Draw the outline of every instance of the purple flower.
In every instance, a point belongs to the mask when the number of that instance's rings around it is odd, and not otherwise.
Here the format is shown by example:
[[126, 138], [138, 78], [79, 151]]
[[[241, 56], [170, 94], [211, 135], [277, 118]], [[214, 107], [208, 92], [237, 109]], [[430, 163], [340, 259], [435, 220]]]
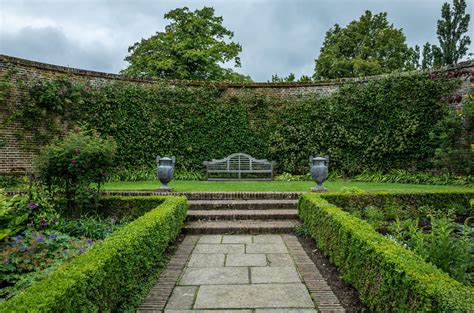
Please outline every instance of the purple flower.
[[89, 239], [88, 238], [87, 242], [90, 246], [91, 245], [93, 244], [93, 240]]
[[28, 208], [32, 210], [37, 208], [39, 206], [34, 202], [30, 202], [27, 204]]
[[116, 217], [112, 217], [111, 219], [111, 223], [114, 224], [117, 222], [118, 218]]
[[6, 264], [10, 264], [10, 260], [9, 259], [5, 259], [3, 263]]
[[60, 221], [56, 218], [52, 218], [54, 219], [51, 219], [50, 223], [51, 221], [51, 224], [56, 224]]
[[55, 234], [50, 234], [48, 237], [48, 239], [53, 239], [57, 238], [57, 235]]
[[20, 249], [20, 251], [26, 251], [29, 249], [25, 246], [22, 246]]
[[38, 236], [37, 236], [36, 240], [40, 243], [44, 242], [44, 237], [40, 235]]
[[20, 235], [16, 235], [15, 238], [17, 240], [22, 240], [22, 236]]
[[72, 161], [71, 159], [71, 164], [73, 165], [77, 164], [77, 160], [73, 159]]
[[77, 149], [73, 151], [77, 154], [80, 154], [81, 152], [81, 150], [79, 149]]
[[46, 227], [48, 224], [46, 220], [42, 219], [41, 218], [40, 224], [41, 226]]

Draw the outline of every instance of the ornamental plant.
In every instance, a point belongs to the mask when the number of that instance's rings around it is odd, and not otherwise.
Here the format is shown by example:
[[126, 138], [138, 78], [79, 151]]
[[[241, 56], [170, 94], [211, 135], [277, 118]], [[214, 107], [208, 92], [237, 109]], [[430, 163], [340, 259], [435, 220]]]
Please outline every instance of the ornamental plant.
[[99, 133], [94, 130], [86, 130], [79, 128], [75, 128], [72, 132], [68, 133], [64, 138], [54, 143], [43, 148], [40, 152], [36, 160], [36, 167], [43, 183], [55, 194], [65, 199], [67, 209], [78, 215], [85, 206], [97, 203], [97, 196], [101, 186], [114, 164], [116, 146], [115, 142], [111, 137], [105, 138], [100, 137]]

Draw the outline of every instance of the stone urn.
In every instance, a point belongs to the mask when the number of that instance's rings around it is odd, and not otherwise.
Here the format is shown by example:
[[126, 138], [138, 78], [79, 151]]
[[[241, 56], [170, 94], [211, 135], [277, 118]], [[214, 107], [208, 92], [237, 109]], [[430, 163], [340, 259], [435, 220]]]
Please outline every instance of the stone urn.
[[157, 162], [157, 175], [159, 180], [162, 184], [158, 190], [159, 191], [172, 191], [172, 189], [167, 185], [173, 178], [175, 161], [175, 157], [174, 156], [170, 158], [168, 157], [163, 157], [157, 156], [156, 160]]
[[327, 188], [324, 188], [322, 183], [327, 179], [328, 175], [328, 157], [324, 157], [316, 156], [317, 157], [310, 156], [309, 160], [311, 175], [312, 179], [318, 184], [310, 190], [316, 192], [327, 192]]

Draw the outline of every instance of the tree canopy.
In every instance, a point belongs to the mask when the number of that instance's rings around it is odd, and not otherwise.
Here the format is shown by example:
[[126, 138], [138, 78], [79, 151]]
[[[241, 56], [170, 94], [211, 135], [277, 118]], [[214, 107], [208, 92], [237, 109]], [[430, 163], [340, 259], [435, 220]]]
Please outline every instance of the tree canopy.
[[398, 70], [405, 70], [413, 68], [413, 62], [415, 51], [407, 46], [405, 36], [401, 29], [397, 29], [387, 21], [387, 13], [372, 14], [370, 11], [366, 11], [358, 20], [353, 21], [343, 28], [336, 24], [326, 34], [320, 53], [319, 58], [315, 60], [315, 71], [314, 78], [318, 79], [325, 78], [332, 78], [351, 77], [382, 74]]
[[238, 56], [242, 49], [240, 44], [230, 41], [234, 34], [222, 25], [223, 18], [215, 16], [213, 7], [205, 7], [192, 12], [186, 7], [172, 10], [165, 14], [164, 18], [170, 21], [163, 32], [159, 32], [147, 39], [143, 39], [128, 48], [130, 54], [124, 59], [130, 63], [128, 67], [121, 71], [122, 74], [141, 77], [176, 79], [205, 80], [251, 81], [250, 77], [235, 72], [231, 69], [224, 68], [220, 65], [226, 62], [234, 62], [236, 67], [240, 67], [240, 60]]

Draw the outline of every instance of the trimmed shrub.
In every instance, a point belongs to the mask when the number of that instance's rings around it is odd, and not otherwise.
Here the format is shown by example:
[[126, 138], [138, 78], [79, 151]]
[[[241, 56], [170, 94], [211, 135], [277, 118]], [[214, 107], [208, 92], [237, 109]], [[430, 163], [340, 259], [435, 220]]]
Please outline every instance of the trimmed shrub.
[[21, 294], [12, 298], [0, 306], [0, 312], [46, 311], [59, 312], [100, 311], [121, 311], [132, 308], [139, 302], [142, 295], [143, 286], [149, 284], [157, 270], [161, 269], [165, 259], [164, 253], [169, 243], [175, 239], [183, 226], [187, 211], [187, 201], [185, 197], [151, 197], [162, 204], [114, 233], [103, 241], [91, 247], [89, 251], [61, 266], [52, 274], [26, 290]]
[[474, 288], [468, 287], [454, 280], [445, 273], [426, 262], [418, 255], [398, 245], [389, 239], [377, 233], [370, 224], [349, 214], [316, 194], [307, 194], [300, 197], [299, 208], [299, 216], [309, 230], [311, 237], [316, 241], [317, 245], [339, 269], [344, 279], [356, 288], [362, 301], [368, 306], [371, 311], [389, 312], [393, 311], [410, 312], [420, 311], [445, 312], [472, 312], [474, 308]]
[[416, 213], [418, 207], [425, 206], [429, 206], [434, 208], [443, 210], [451, 208], [456, 210], [456, 215], [470, 216], [474, 214], [474, 207], [470, 206], [470, 199], [474, 198], [474, 192], [440, 191], [435, 192], [399, 193], [398, 194], [385, 192], [368, 193], [360, 194], [331, 194], [321, 195], [321, 197], [338, 206], [344, 208], [364, 208], [370, 206], [380, 207], [391, 206], [396, 206], [409, 209]]

